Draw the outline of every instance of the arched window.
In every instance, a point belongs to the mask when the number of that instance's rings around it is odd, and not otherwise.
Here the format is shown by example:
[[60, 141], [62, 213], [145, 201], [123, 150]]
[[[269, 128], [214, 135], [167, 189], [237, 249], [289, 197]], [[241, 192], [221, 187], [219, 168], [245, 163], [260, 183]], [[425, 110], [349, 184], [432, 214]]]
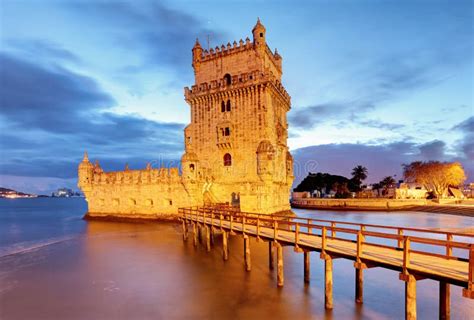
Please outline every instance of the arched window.
[[191, 172], [194, 172], [195, 168], [195, 165], [194, 164], [190, 164], [189, 167]]
[[223, 161], [224, 159], [224, 166], [231, 166], [232, 164], [232, 158], [230, 154], [228, 153], [227, 152], [224, 156]]
[[226, 109], [226, 111], [231, 111], [231, 105], [230, 100], [227, 100]]
[[231, 85], [232, 79], [231, 80], [231, 75], [229, 74], [225, 74], [224, 79], [226, 85]]
[[221, 104], [221, 112], [225, 112], [226, 110], [226, 106], [224, 101], [222, 101]]

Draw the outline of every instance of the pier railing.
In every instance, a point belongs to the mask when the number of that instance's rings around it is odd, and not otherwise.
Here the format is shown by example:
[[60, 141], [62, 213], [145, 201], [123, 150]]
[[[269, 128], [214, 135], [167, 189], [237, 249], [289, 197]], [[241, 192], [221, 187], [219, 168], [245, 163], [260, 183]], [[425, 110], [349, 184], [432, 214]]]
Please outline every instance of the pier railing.
[[[299, 217], [288, 215], [271, 215], [242, 212], [229, 206], [220, 205], [211, 207], [201, 207], [179, 208], [179, 215], [183, 222], [183, 230], [187, 239], [188, 224], [193, 225], [193, 233], [197, 234], [196, 227], [206, 227], [212, 237], [215, 229], [223, 232], [225, 247], [223, 251], [227, 251], [227, 234], [242, 234], [245, 240], [250, 236], [265, 240], [276, 246], [287, 245], [294, 246], [296, 252], [305, 252], [305, 281], [307, 277], [306, 263], [309, 265], [308, 252], [315, 251], [320, 252], [323, 259], [331, 261], [335, 258], [352, 259], [360, 282], [363, 268], [382, 267], [402, 272], [399, 278], [407, 283], [421, 279], [428, 278], [440, 281], [440, 288], [454, 284], [464, 288], [463, 293], [465, 297], [474, 298], [474, 235], [456, 231], [433, 230], [413, 227], [391, 226]], [[355, 301], [362, 301], [361, 281], [356, 287], [360, 289]], [[283, 285], [283, 272], [278, 273], [278, 284]], [[251, 243], [246, 240], [244, 243], [246, 255]], [[250, 258], [246, 256], [245, 262], [249, 271]], [[443, 304], [446, 309], [446, 293], [444, 293]], [[325, 306], [332, 308], [332, 296], [331, 302]], [[197, 240], [196, 235], [194, 239], [195, 245]]]

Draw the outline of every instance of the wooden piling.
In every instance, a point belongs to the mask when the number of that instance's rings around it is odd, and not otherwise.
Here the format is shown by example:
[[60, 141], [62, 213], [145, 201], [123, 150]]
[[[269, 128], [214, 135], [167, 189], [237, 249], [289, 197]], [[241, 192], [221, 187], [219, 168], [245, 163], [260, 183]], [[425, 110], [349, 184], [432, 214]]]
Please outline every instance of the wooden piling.
[[210, 228], [209, 226], [205, 226], [205, 231], [206, 235], [205, 233], [206, 241], [206, 248], [207, 252], [210, 252], [211, 248], [211, 239]]
[[215, 241], [214, 240], [215, 233], [214, 226], [211, 226], [210, 229], [210, 242], [211, 246], [214, 246]]
[[449, 320], [450, 318], [450, 284], [440, 280], [439, 285], [440, 285], [439, 290], [440, 297], [439, 298], [439, 319], [442, 320]]
[[193, 222], [192, 224], [193, 230], [193, 244], [196, 248], [198, 241], [198, 234], [197, 230], [196, 223]]
[[197, 225], [198, 231], [198, 239], [200, 244], [202, 244], [202, 227], [198, 222], [198, 227]]
[[355, 271], [355, 299], [356, 303], [362, 304], [363, 302], [363, 269], [361, 268], [356, 268]]
[[329, 309], [333, 309], [333, 264], [332, 259], [333, 258], [328, 255], [326, 255], [325, 260], [325, 308], [331, 310]]
[[228, 256], [229, 252], [228, 247], [228, 233], [227, 231], [223, 231], [222, 233], [223, 237], [223, 260], [226, 261], [228, 260]]
[[275, 242], [276, 249], [277, 253], [277, 286], [279, 287], [283, 287], [284, 283], [284, 274], [283, 255], [283, 250], [281, 244], [280, 244], [277, 242]]
[[272, 242], [268, 242], [268, 246], [269, 264], [269, 269], [272, 270], [274, 269], [274, 254], [275, 248]]
[[309, 251], [305, 251], [304, 254], [304, 283], [310, 283], [310, 253]]
[[185, 220], [183, 219], [182, 221], [183, 241], [186, 241], [188, 237], [187, 229], [187, 225]]
[[250, 238], [246, 235], [244, 235], [244, 256], [246, 271], [251, 271], [251, 264], [250, 247]]
[[405, 287], [405, 319], [408, 320], [415, 320], [417, 316], [416, 305], [416, 279], [414, 275], [410, 274], [408, 274], [407, 276], [406, 274]]

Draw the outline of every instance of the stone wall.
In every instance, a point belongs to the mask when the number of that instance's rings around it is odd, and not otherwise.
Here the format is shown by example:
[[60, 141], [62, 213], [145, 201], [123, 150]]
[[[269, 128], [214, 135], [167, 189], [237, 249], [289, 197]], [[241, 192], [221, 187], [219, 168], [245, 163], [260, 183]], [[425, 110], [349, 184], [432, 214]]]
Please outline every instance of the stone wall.
[[291, 203], [293, 207], [304, 208], [318, 208], [341, 209], [345, 209], [349, 210], [353, 209], [368, 210], [388, 210], [408, 208], [414, 206], [428, 205], [428, 201], [425, 199], [410, 199], [406, 200], [398, 199], [332, 199], [310, 198], [308, 199], [292, 199]]

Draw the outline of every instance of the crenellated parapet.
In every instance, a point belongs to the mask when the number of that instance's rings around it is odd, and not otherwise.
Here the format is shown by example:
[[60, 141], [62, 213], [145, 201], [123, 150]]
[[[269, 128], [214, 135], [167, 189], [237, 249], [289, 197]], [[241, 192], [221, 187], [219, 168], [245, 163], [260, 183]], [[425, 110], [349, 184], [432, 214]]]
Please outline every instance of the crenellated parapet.
[[141, 185], [164, 183], [164, 184], [171, 183], [179, 183], [181, 179], [178, 168], [146, 168], [148, 169], [130, 170], [107, 172], [93, 172], [91, 184], [96, 185], [134, 185], [143, 184]]
[[229, 84], [225, 79], [214, 80], [209, 82], [205, 82], [197, 85], [193, 85], [191, 88], [187, 87], [184, 88], [185, 98], [188, 101], [199, 97], [235, 89], [235, 90], [240, 89], [254, 85], [271, 85], [289, 105], [291, 101], [291, 97], [278, 79], [270, 72], [265, 73], [257, 71], [250, 72], [233, 75]]

